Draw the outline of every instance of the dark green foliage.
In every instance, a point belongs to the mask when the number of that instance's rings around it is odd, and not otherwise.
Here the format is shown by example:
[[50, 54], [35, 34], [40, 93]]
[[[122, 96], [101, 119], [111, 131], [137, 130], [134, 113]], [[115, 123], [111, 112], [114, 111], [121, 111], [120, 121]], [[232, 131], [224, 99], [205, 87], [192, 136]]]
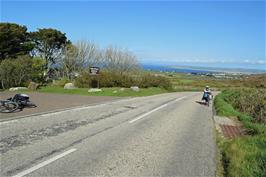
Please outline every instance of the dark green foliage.
[[126, 88], [137, 85], [136, 84], [136, 79], [135, 79], [133, 74], [126, 74], [128, 73], [121, 74], [117, 72], [112, 72], [104, 71], [106, 72], [102, 72], [100, 79], [100, 83], [101, 87], [128, 87]]
[[171, 90], [172, 89], [172, 85], [170, 81], [170, 80], [165, 77], [158, 75], [156, 75], [148, 73], [146, 74], [142, 74], [139, 80], [139, 84], [138, 85], [143, 88], [154, 87], [159, 87], [163, 88], [167, 90]]
[[[99, 77], [100, 83], [100, 87], [124, 87], [128, 88], [132, 86], [138, 86], [141, 88], [155, 87], [159, 87], [167, 90], [171, 90], [172, 88], [171, 82], [166, 78], [162, 76], [155, 75], [143, 73], [139, 74], [133, 73], [126, 73], [122, 74], [117, 72], [102, 71]], [[78, 87], [84, 88], [91, 87], [94, 80], [97, 81], [97, 77], [93, 76], [89, 76], [89, 72], [83, 72], [75, 81], [75, 85]]]
[[32, 58], [28, 56], [20, 56], [15, 60], [9, 59], [5, 59], [0, 65], [0, 75], [1, 87], [5, 89], [12, 87], [19, 86], [27, 86], [27, 84], [31, 81], [38, 82], [42, 82], [42, 76], [43, 72], [42, 70], [43, 60], [42, 60], [38, 58]]
[[13, 23], [0, 23], [0, 62], [7, 58], [15, 58], [19, 55], [23, 55], [28, 54], [32, 50], [34, 46], [31, 42], [29, 38], [29, 34], [27, 31], [27, 27], [25, 26], [21, 26], [17, 24]]
[[91, 76], [88, 74], [90, 73], [85, 71], [81, 73], [80, 76], [75, 79], [75, 85], [78, 87], [84, 88], [93, 87], [93, 83], [97, 82], [97, 81], [99, 78], [100, 83], [100, 87], [129, 87], [135, 84], [136, 84], [136, 82], [132, 76], [128, 74], [121, 74], [114, 72], [102, 71], [98, 78], [98, 76]]
[[55, 29], [47, 28], [49, 29], [43, 28], [45, 29], [40, 29], [36, 32], [32, 32], [31, 35], [32, 41], [34, 42], [35, 46], [34, 50], [34, 54], [41, 57], [46, 61], [45, 65], [45, 69], [49, 69], [50, 66], [56, 63], [56, 61], [57, 57], [61, 55], [65, 46], [69, 43], [70, 43], [67, 39], [66, 34], [59, 31]]

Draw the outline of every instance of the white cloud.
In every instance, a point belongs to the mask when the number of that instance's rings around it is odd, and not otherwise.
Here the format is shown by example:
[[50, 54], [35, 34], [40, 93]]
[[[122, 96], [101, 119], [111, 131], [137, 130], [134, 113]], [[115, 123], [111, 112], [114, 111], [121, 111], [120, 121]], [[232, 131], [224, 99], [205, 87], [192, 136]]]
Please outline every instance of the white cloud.
[[150, 51], [144, 50], [135, 50], [136, 55], [140, 58], [141, 61], [155, 63], [177, 63], [175, 64], [182, 63], [186, 63], [191, 64], [189, 63], [202, 64], [235, 64], [254, 65], [261, 65], [266, 64], [266, 63], [265, 59], [242, 59], [227, 58], [223, 59], [219, 58], [209, 59], [206, 57], [192, 57], [194, 56], [189, 57], [179, 56], [175, 53], [172, 52], [156, 53]]

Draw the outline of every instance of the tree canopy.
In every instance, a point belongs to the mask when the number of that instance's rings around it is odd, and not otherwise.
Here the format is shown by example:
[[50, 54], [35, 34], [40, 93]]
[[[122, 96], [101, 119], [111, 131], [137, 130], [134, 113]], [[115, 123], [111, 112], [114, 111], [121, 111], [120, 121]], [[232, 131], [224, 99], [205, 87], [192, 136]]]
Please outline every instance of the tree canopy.
[[67, 40], [66, 34], [59, 31], [55, 29], [49, 28], [45, 28], [41, 29], [37, 29], [39, 30], [31, 33], [31, 38], [35, 45], [33, 52], [34, 55], [39, 56], [44, 59], [46, 60], [45, 69], [49, 70], [50, 66], [56, 63], [56, 59], [61, 56], [62, 52], [64, 48], [70, 41]]
[[23, 55], [28, 54], [32, 50], [34, 46], [32, 42], [30, 40], [29, 33], [27, 32], [27, 28], [26, 26], [22, 26], [14, 23], [0, 23], [0, 61], [1, 61], [7, 58], [15, 58], [19, 55]]

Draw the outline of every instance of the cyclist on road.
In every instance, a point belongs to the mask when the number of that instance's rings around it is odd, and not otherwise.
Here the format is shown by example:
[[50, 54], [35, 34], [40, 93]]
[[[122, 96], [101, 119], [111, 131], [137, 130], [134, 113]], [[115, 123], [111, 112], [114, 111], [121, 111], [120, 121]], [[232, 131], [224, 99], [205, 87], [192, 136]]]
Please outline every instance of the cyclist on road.
[[205, 100], [206, 103], [209, 103], [209, 101], [212, 96], [212, 94], [209, 88], [209, 86], [206, 86], [204, 90], [204, 91], [203, 95], [202, 100]]

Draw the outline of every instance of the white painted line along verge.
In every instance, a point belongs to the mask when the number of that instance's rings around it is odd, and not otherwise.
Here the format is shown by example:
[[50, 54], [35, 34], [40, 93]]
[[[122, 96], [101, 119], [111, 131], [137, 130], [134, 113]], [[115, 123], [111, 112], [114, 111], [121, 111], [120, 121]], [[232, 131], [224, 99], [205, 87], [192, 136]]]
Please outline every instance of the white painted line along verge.
[[11, 121], [1, 122], [0, 121], [0, 126], [5, 124], [18, 122], [18, 120], [9, 120]]
[[67, 151], [54, 157], [39, 164], [27, 170], [21, 172], [14, 176], [12, 177], [22, 177], [34, 171], [47, 165], [67, 155], [77, 150], [75, 149], [71, 149]]
[[131, 123], [132, 123], [147, 116], [148, 115], [165, 107], [172, 103], [177, 102], [185, 98], [187, 96], [182, 96], [184, 97], [177, 98], [177, 99], [173, 101], [162, 105], [148, 112], [141, 115], [134, 119], [128, 122]]

